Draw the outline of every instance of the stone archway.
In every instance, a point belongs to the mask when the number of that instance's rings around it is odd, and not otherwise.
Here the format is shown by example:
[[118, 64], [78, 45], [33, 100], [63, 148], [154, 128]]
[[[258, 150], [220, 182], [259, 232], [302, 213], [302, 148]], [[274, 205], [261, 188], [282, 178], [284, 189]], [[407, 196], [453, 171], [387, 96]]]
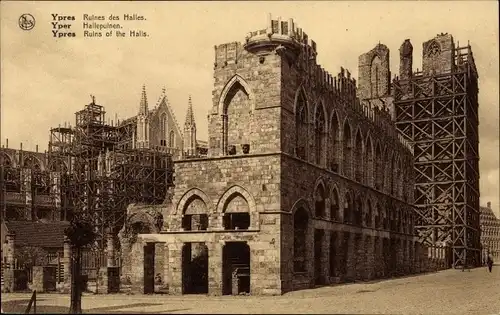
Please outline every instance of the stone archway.
[[121, 273], [122, 283], [128, 284], [132, 278], [133, 269], [132, 262], [132, 257], [134, 249], [134, 246], [137, 242], [137, 236], [140, 234], [146, 234], [159, 233], [163, 225], [163, 216], [158, 208], [151, 206], [139, 206], [132, 204], [127, 209], [127, 214], [124, 225], [118, 234], [121, 256]]

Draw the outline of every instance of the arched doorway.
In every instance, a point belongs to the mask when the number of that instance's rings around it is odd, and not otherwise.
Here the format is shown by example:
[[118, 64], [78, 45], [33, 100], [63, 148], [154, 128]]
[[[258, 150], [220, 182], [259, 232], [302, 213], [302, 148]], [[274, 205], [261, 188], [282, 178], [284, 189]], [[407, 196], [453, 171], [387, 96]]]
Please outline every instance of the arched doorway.
[[182, 294], [208, 294], [208, 247], [203, 243], [185, 243], [182, 248]]
[[246, 242], [227, 242], [223, 249], [223, 269], [222, 273], [223, 279], [223, 295], [238, 295], [244, 293], [250, 294], [250, 248]]

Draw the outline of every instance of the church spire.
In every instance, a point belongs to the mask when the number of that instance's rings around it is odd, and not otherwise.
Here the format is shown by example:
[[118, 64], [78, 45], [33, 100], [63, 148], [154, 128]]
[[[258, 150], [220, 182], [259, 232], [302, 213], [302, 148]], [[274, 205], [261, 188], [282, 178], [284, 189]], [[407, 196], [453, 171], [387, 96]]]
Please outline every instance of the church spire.
[[185, 123], [185, 128], [192, 127], [196, 127], [193, 110], [192, 105], [192, 101], [191, 96], [190, 94], [188, 102], [188, 106]]
[[145, 85], [144, 86], [143, 84], [142, 93], [140, 104], [139, 115], [147, 115], [149, 110], [148, 109], [148, 105], [146, 91]]
[[196, 133], [196, 127], [193, 110], [191, 96], [189, 96], [187, 113], [184, 128], [183, 150], [185, 156], [195, 156], [197, 152], [196, 151], [197, 146]]

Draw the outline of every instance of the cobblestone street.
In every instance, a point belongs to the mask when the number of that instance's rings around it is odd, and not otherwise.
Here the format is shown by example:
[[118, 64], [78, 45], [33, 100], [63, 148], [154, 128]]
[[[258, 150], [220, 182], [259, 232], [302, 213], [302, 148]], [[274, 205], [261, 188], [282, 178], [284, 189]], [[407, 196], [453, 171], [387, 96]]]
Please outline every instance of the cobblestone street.
[[[488, 273], [486, 268], [480, 268], [469, 271], [449, 270], [436, 273], [368, 283], [359, 283], [292, 292], [283, 296], [271, 297], [212, 297], [196, 295], [185, 296], [149, 295], [83, 295], [83, 308], [85, 313], [154, 313], [158, 314], [177, 313], [323, 313], [376, 314], [500, 314], [500, 266], [495, 266], [492, 273]], [[70, 295], [40, 294], [37, 303], [37, 313], [67, 313]], [[24, 312], [30, 298], [30, 294], [2, 294], [2, 307], [5, 312]]]

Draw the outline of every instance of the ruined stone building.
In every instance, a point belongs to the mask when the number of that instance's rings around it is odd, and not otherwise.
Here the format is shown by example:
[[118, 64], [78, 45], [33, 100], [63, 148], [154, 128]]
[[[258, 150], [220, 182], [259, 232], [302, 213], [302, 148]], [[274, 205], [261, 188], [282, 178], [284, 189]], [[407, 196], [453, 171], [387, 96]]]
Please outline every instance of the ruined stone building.
[[494, 213], [491, 208], [491, 202], [487, 202], [487, 207], [481, 207], [480, 222], [481, 228], [481, 232], [482, 262], [485, 263], [486, 259], [490, 254], [495, 263], [500, 263], [500, 220]]
[[[277, 294], [318, 285], [412, 273], [416, 259], [416, 239], [413, 233], [413, 158], [411, 149], [398, 133], [392, 121], [387, 103], [362, 105], [357, 97], [356, 80], [343, 68], [335, 78], [316, 63], [317, 45], [291, 20], [286, 21], [269, 19], [267, 28], [249, 33], [244, 43], [234, 42], [215, 46], [213, 105], [209, 115], [208, 157], [175, 160], [175, 180], [170, 204], [163, 206], [139, 207], [131, 211], [121, 236], [127, 250], [124, 254], [123, 275], [139, 292], [153, 292], [161, 277], [171, 294], [201, 293], [218, 294]], [[387, 96], [390, 77], [386, 69], [379, 67], [376, 72], [361, 73], [359, 91], [371, 89], [374, 95]], [[151, 224], [152, 214], [162, 212], [163, 226]], [[384, 64], [386, 56], [382, 55], [379, 61]], [[134, 231], [140, 233], [131, 240]]]

